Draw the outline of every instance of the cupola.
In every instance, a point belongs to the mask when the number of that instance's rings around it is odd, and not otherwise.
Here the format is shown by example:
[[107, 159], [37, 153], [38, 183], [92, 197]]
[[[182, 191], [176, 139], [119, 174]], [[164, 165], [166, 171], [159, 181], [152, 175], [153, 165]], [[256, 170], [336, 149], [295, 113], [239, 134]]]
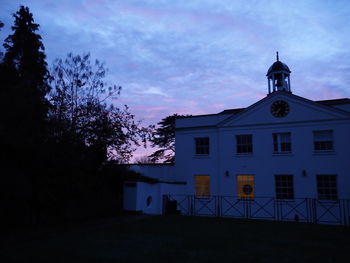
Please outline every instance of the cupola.
[[288, 66], [280, 61], [279, 60], [279, 56], [277, 51], [276, 53], [277, 61], [273, 63], [268, 70], [268, 71], [266, 75], [268, 80], [268, 94], [272, 93], [276, 91], [280, 91], [291, 92], [290, 83], [290, 74], [291, 72]]

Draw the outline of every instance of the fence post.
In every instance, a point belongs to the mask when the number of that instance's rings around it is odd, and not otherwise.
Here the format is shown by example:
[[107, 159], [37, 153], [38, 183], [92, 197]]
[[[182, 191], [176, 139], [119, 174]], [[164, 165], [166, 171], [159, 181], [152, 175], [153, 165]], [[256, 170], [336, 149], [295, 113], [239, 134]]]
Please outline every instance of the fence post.
[[346, 201], [347, 206], [346, 204], [347, 221], [347, 225], [350, 226], [350, 202], [348, 198]]
[[316, 199], [315, 198], [311, 199], [312, 201], [312, 223], [317, 224], [317, 206]]
[[220, 209], [219, 200], [220, 196], [215, 196], [216, 203], [215, 201], [216, 205], [216, 217], [220, 217]]
[[163, 195], [162, 206], [162, 213], [163, 215], [166, 214], [166, 210], [167, 202], [169, 198], [168, 195]]
[[342, 207], [341, 205], [343, 212], [343, 225], [348, 226], [350, 225], [350, 218], [349, 203], [349, 199], [343, 199], [342, 202]]
[[190, 216], [191, 214], [192, 205], [191, 204], [191, 200], [190, 196], [187, 195], [187, 215]]
[[195, 216], [196, 215], [196, 211], [194, 210], [196, 210], [195, 205], [195, 199], [194, 195], [191, 195], [192, 203], [192, 216]]
[[275, 214], [275, 219], [276, 221], [280, 221], [280, 214], [279, 203], [278, 199], [274, 198]]

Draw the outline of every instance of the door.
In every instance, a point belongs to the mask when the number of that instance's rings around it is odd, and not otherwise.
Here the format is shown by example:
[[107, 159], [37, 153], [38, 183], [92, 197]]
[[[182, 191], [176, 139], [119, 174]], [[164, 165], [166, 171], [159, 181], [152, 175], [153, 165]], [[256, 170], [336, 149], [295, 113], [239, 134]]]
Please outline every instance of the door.
[[254, 184], [254, 175], [237, 175], [237, 190], [238, 198], [245, 199], [254, 199], [254, 191], [255, 193]]

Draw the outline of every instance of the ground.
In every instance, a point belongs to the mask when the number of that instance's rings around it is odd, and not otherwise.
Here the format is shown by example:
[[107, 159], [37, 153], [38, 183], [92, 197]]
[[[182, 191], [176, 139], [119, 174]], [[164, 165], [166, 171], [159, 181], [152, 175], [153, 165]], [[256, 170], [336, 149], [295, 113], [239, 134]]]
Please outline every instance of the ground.
[[266, 221], [248, 221], [244, 220], [197, 217], [171, 216], [144, 216], [125, 216], [55, 227], [50, 227], [27, 231], [18, 231], [1, 235], [0, 262], [130, 262], [263, 262], [299, 262], [347, 262], [350, 256], [350, 227]]

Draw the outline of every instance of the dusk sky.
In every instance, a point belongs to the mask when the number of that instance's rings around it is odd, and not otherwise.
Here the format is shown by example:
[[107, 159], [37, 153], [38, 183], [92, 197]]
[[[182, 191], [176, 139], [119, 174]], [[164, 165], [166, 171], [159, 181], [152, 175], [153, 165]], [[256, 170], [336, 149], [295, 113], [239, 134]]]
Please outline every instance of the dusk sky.
[[294, 94], [313, 100], [318, 100], [350, 97], [350, 1], [311, 1], [247, 1], [219, 0], [151, 0], [147, 1], [119, 0], [59, 0], [33, 0], [29, 1], [1, 0], [0, 20], [6, 24], [0, 33], [1, 43], [11, 33], [10, 28], [13, 24], [12, 14], [18, 10], [20, 5], [28, 6], [33, 14], [35, 22], [41, 24], [38, 33], [42, 36], [48, 63], [50, 67], [55, 58], [64, 58], [69, 51], [78, 54], [89, 51], [93, 57], [104, 61], [109, 69], [108, 83], [123, 86], [121, 96], [112, 101], [116, 106], [128, 105], [137, 119], [142, 119], [144, 125], [155, 124], [165, 117], [173, 113], [186, 114], [203, 114], [216, 113], [226, 109], [248, 106], [267, 95], [266, 73], [269, 67], [276, 59], [275, 51], [279, 51], [281, 61], [287, 64], [291, 70], [291, 89]]

